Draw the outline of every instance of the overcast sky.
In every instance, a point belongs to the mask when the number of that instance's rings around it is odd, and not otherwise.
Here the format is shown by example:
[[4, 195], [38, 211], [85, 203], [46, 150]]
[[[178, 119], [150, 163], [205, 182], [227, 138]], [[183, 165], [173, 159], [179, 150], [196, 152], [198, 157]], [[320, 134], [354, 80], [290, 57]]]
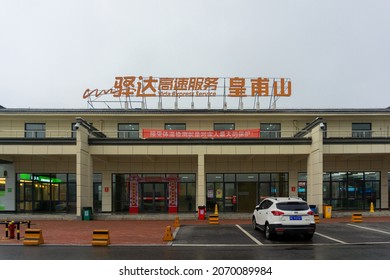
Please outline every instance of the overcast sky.
[[[277, 108], [384, 108], [390, 106], [389, 90], [390, 72], [390, 0], [384, 0], [266, 0], [146, 0], [140, 1], [120, 0], [93, 1], [77, 0], [0, 0], [0, 105], [9, 108], [88, 108], [87, 102], [82, 95], [87, 88], [108, 89], [113, 86], [116, 76], [193, 77], [284, 77], [292, 80], [292, 96], [278, 99]], [[261, 108], [268, 107], [269, 100], [265, 97], [261, 99]]]

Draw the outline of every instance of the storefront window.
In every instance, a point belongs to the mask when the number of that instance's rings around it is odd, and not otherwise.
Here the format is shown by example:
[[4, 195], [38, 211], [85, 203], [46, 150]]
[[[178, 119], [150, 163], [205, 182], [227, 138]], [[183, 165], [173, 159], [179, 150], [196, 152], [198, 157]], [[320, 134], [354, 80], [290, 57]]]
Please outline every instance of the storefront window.
[[335, 210], [362, 210], [369, 209], [371, 203], [373, 203], [375, 207], [380, 207], [380, 172], [335, 172], [333, 173], [325, 173], [327, 174], [324, 178], [323, 200], [324, 204], [332, 205]]
[[215, 207], [217, 203], [219, 211], [228, 212], [251, 212], [253, 209], [263, 198], [271, 196], [288, 196], [288, 173], [228, 173], [226, 174], [207, 174], [206, 177], [207, 181], [206, 190], [207, 211], [214, 211]]
[[213, 213], [215, 210], [215, 205], [218, 205], [218, 211], [224, 212], [225, 211], [233, 211], [232, 204], [232, 197], [234, 194], [234, 183], [224, 183], [224, 178], [226, 178], [230, 181], [233, 179], [232, 174], [225, 176], [228, 174], [207, 174], [206, 179], [207, 177], [206, 196], [206, 211]]
[[172, 211], [187, 212], [196, 210], [196, 178], [195, 174], [164, 174], [159, 173], [155, 174], [113, 174], [112, 184], [113, 194], [113, 203], [112, 212], [128, 212], [134, 209], [135, 213], [160, 212], [166, 212], [170, 211], [170, 207], [176, 209]]
[[387, 181], [388, 193], [387, 193], [389, 197], [388, 201], [389, 205], [389, 209], [390, 207], [390, 172], [388, 172], [387, 175]]
[[300, 172], [299, 174], [298, 172], [298, 197], [299, 197], [306, 201], [307, 199], [307, 173]]
[[289, 196], [288, 187], [288, 173], [271, 173], [271, 187], [270, 192], [271, 190], [271, 196], [272, 196], [279, 197], [277, 196], [284, 197]]
[[77, 197], [71, 193], [72, 186], [75, 186], [75, 181], [72, 180], [72, 174], [58, 174], [28, 173], [19, 173], [17, 176], [17, 183], [19, 187], [17, 190], [17, 211], [24, 212], [59, 212], [74, 213], [75, 209], [73, 203]]
[[4, 198], [6, 197], [6, 177], [0, 177], [0, 211], [6, 210], [6, 207], [4, 203], [5, 202]]
[[179, 195], [179, 212], [192, 212], [196, 211], [196, 181], [195, 174], [179, 174], [179, 185], [178, 189]]
[[101, 212], [102, 210], [102, 174], [94, 174], [93, 177], [93, 211], [96, 212]]
[[390, 172], [388, 172], [388, 203], [390, 209]]
[[130, 189], [130, 174], [113, 174], [112, 186], [113, 192], [113, 202], [112, 206], [114, 212], [128, 212], [130, 200], [129, 187]]

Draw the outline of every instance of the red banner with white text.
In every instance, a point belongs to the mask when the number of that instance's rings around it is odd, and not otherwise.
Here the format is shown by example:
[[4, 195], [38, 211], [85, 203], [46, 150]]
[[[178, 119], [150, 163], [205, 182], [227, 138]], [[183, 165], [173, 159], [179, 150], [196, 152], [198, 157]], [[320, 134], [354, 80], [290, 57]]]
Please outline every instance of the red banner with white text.
[[260, 138], [260, 129], [234, 130], [165, 130], [147, 129], [143, 129], [142, 133], [144, 139], [222, 139], [255, 138]]

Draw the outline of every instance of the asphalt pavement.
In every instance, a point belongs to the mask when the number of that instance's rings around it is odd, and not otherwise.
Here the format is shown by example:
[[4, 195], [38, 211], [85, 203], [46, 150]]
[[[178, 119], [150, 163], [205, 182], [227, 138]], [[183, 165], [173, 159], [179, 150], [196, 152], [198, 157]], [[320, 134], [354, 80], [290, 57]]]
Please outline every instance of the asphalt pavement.
[[[248, 218], [244, 217], [236, 218], [226, 218], [220, 217], [218, 225], [210, 224], [208, 220], [200, 220], [196, 217], [186, 217], [182, 218], [174, 215], [164, 216], [164, 218], [135, 220], [133, 219], [114, 219], [110, 218], [95, 220], [85, 220], [63, 219], [51, 220], [46, 218], [41, 220], [39, 216], [33, 217], [30, 220], [30, 228], [41, 229], [44, 245], [73, 245], [77, 246], [84, 245], [91, 245], [93, 231], [99, 229], [108, 230], [110, 238], [110, 245], [114, 245], [118, 246], [122, 245], [126, 246], [131, 245], [168, 245], [170, 241], [164, 241], [165, 236], [170, 233], [174, 236], [179, 231], [181, 226], [186, 225], [199, 225], [213, 227], [230, 224], [237, 225], [246, 225], [251, 224], [250, 216], [248, 213]], [[17, 232], [15, 228], [14, 239], [10, 238], [11, 234], [4, 224], [0, 225], [4, 230], [0, 240], [0, 245], [23, 245], [25, 231], [28, 225], [24, 223], [20, 225], [19, 240], [17, 238]], [[351, 217], [339, 217], [327, 219], [321, 217], [318, 223], [351, 223]], [[390, 222], [390, 216], [374, 216], [372, 217], [364, 217], [364, 222]], [[0, 217], [0, 221], [4, 221], [5, 217]], [[16, 221], [16, 217], [11, 217]]]

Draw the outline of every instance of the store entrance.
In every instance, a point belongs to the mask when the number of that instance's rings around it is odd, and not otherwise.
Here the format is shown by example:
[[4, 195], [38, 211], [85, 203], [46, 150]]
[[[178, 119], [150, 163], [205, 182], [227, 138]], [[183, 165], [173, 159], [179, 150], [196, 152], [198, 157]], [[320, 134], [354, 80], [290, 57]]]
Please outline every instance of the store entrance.
[[150, 213], [167, 212], [168, 208], [167, 207], [167, 198], [168, 200], [167, 191], [167, 183], [163, 182], [153, 183], [154, 182], [140, 183], [140, 211], [143, 212]]
[[252, 212], [256, 205], [256, 182], [239, 182], [238, 185], [238, 197], [237, 202], [238, 200], [238, 204], [237, 206], [238, 212]]

